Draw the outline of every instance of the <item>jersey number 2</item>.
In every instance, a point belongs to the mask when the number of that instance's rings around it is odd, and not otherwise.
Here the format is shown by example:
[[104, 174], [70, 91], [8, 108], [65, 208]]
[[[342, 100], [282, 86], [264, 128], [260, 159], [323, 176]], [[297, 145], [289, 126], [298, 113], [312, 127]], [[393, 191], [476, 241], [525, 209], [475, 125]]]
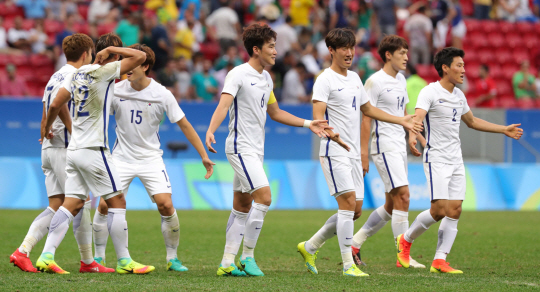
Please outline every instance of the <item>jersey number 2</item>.
[[89, 94], [89, 90], [87, 86], [84, 85], [79, 88], [79, 94], [82, 94], [84, 91], [84, 95], [83, 99], [80, 104], [78, 111], [78, 117], [80, 117], [89, 116], [89, 112], [83, 112], [83, 107], [85, 104], [87, 100]]
[[456, 120], [457, 110], [455, 109], [453, 109], [453, 117], [452, 121], [455, 122], [456, 122]]
[[135, 113], [135, 117], [139, 120], [135, 120], [136, 125], [137, 124], [140, 124], [142, 121], [142, 116], [140, 114], [143, 112], [141, 111], [136, 111], [136, 114], [135, 111], [136, 110], [131, 110], [131, 123], [135, 122], [134, 121], [134, 113]]

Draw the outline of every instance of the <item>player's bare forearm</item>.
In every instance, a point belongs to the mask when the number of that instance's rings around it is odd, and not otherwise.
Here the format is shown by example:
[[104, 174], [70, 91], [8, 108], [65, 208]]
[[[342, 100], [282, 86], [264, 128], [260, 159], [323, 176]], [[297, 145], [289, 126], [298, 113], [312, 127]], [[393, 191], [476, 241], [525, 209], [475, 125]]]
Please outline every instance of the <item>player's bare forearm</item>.
[[127, 48], [113, 47], [111, 46], [101, 51], [96, 55], [96, 59], [94, 64], [100, 64], [104, 61], [108, 59], [109, 55], [113, 54], [117, 54], [123, 56], [121, 63], [120, 75], [126, 74], [143, 63], [146, 59], [146, 53], [138, 50]]
[[401, 124], [402, 120], [398, 117], [389, 114], [383, 111], [376, 107], [372, 106], [370, 102], [366, 103], [360, 107], [361, 110], [364, 115], [376, 120], [397, 124]]
[[268, 105], [267, 112], [271, 119], [275, 121], [286, 125], [298, 127], [303, 127], [305, 119], [300, 118], [280, 109], [276, 101], [275, 103]]
[[61, 120], [70, 134], [71, 134], [72, 128], [72, 121], [70, 115], [69, 109], [66, 103], [61, 108], [58, 115]]
[[504, 133], [506, 126], [495, 124], [476, 117], [473, 118], [473, 122], [471, 125], [467, 125], [471, 128], [479, 131], [497, 133]]
[[228, 111], [228, 110], [234, 99], [232, 95], [225, 93], [224, 92], [221, 96], [220, 101], [211, 119], [208, 131], [209, 132], [213, 134], [221, 124], [227, 115]]
[[361, 154], [362, 158], [367, 157], [368, 156], [369, 140], [371, 133], [371, 121], [372, 119], [365, 115], [363, 115], [361, 125], [361, 131], [360, 135], [361, 143]]
[[202, 159], [207, 158], [208, 156], [203, 144], [200, 138], [195, 130], [185, 116], [184, 118], [177, 122], [177, 124], [183, 133], [196, 150]]

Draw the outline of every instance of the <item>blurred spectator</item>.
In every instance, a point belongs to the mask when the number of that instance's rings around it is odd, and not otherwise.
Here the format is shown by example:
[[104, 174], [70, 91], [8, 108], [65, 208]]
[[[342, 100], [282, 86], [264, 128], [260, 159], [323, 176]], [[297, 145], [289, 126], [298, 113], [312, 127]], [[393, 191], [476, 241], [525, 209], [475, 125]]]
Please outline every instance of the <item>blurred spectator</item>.
[[446, 46], [446, 38], [449, 28], [449, 26], [456, 15], [456, 11], [453, 4], [452, 0], [435, 0], [431, 2], [431, 10], [432, 14], [431, 18], [435, 29], [433, 37], [433, 44], [436, 50], [438, 51]]
[[177, 97], [177, 101], [189, 99], [189, 91], [191, 83], [191, 74], [190, 74], [186, 59], [181, 57], [177, 61], [177, 69], [175, 73], [177, 81], [177, 91], [178, 95]]
[[7, 34], [6, 30], [3, 26], [3, 17], [0, 17], [0, 53], [6, 53], [10, 51], [11, 50], [8, 45], [7, 40]]
[[537, 18], [540, 17], [540, 0], [534, 0], [533, 3], [533, 13]]
[[489, 15], [491, 10], [492, 2], [494, 1], [490, 0], [474, 0], [474, 17], [477, 19], [482, 20], [486, 20], [491, 19]]
[[159, 83], [164, 86], [173, 93], [173, 95], [177, 96], [177, 90], [176, 92], [177, 87], [176, 64], [174, 60], [169, 60], [166, 64], [165, 68], [161, 69], [157, 74], [156, 78]]
[[193, 73], [198, 72], [202, 72], [203, 70], [203, 62], [205, 59], [204, 54], [200, 52], [196, 52], [193, 56], [192, 61], [190, 65], [190, 71]]
[[121, 39], [125, 46], [130, 46], [139, 42], [140, 34], [139, 20], [139, 16], [137, 12], [133, 12], [125, 19], [121, 20], [115, 30], [115, 32]]
[[49, 2], [46, 0], [17, 0], [16, 4], [24, 9], [25, 17], [25, 18], [30, 19], [43, 19], [47, 17], [47, 14], [49, 6]]
[[47, 43], [48, 38], [45, 32], [44, 33], [43, 23], [40, 21], [36, 21], [35, 26], [35, 28], [31, 29], [29, 32], [29, 39], [28, 39], [31, 44], [32, 50], [33, 53], [37, 54], [41, 54], [46, 52], [47, 48], [46, 41]]
[[359, 47], [358, 50], [359, 56], [358, 65], [358, 73], [363, 83], [373, 74], [380, 69], [381, 66], [375, 56], [369, 51], [369, 47]]
[[199, 51], [199, 44], [197, 40], [196, 36], [194, 32], [195, 24], [195, 20], [191, 11], [186, 11], [184, 22], [185, 21], [186, 25], [178, 28], [176, 34], [174, 38], [174, 58], [182, 57], [186, 59], [191, 60], [193, 52]]
[[409, 39], [410, 57], [409, 62], [413, 67], [419, 64], [430, 64], [431, 58], [431, 46], [432, 42], [431, 38], [433, 27], [431, 20], [426, 15], [426, 6], [420, 6], [415, 14], [409, 17], [404, 26], [404, 30], [407, 38]]
[[405, 106], [408, 114], [414, 114], [417, 101], [419, 93], [424, 87], [428, 85], [426, 81], [421, 77], [417, 73], [415, 67], [410, 64], [407, 64], [406, 70], [405, 74], [407, 78], [406, 88], [409, 99], [409, 103]]
[[28, 96], [29, 94], [26, 85], [25, 81], [21, 77], [16, 75], [16, 67], [12, 64], [8, 64], [6, 67], [7, 74], [7, 78], [3, 79], [0, 83], [0, 95], [7, 96], [15, 96], [19, 97], [24, 96]]
[[382, 39], [386, 35], [391, 35], [396, 34], [397, 16], [396, 17], [397, 8], [394, 0], [378, 0], [372, 2], [373, 7], [377, 17], [381, 35], [380, 33], [379, 39]]
[[[271, 67], [271, 71], [275, 73], [275, 77], [274, 88], [282, 88], [285, 75], [291, 68], [295, 66], [297, 62], [294, 53], [291, 51], [287, 51], [282, 59], [277, 59], [275, 65]], [[280, 90], [274, 92], [279, 102], [282, 96]]]
[[184, 19], [178, 21], [177, 24], [177, 29], [180, 30], [184, 29], [188, 27], [188, 20], [193, 22], [193, 27], [190, 29], [194, 35], [197, 43], [200, 44], [204, 42], [205, 38], [206, 30], [203, 26], [199, 20], [194, 17], [194, 13], [190, 10], [189, 10], [185, 12], [185, 16]]
[[521, 70], [515, 73], [512, 79], [512, 82], [516, 99], [521, 100], [529, 100], [535, 97], [536, 93], [535, 79], [534, 75], [529, 72], [530, 66], [529, 61], [523, 61], [521, 65]]
[[164, 68], [167, 62], [170, 43], [167, 31], [164, 26], [158, 23], [157, 17], [154, 16], [150, 18], [150, 27], [151, 25], [150, 37], [148, 45], [154, 52], [156, 58], [153, 70], [157, 72]]
[[176, 21], [179, 16], [179, 11], [175, 0], [149, 0], [145, 2], [145, 8], [154, 11], [158, 17], [160, 23], [165, 23], [171, 21]]
[[452, 39], [452, 46], [459, 49], [463, 49], [463, 40], [465, 37], [467, 29], [464, 21], [463, 20], [462, 8], [459, 0], [453, 0], [455, 15], [452, 19], [451, 25], [452, 27], [451, 31]]
[[304, 85], [304, 76], [306, 73], [306, 68], [303, 63], [298, 63], [297, 65], [286, 73], [283, 83], [282, 94], [281, 102], [287, 104], [296, 104], [308, 102], [310, 98], [306, 95], [306, 91]]
[[66, 19], [67, 15], [74, 14], [78, 14], [78, 9], [77, 4], [72, 1], [74, 0], [51, 0], [50, 3], [50, 14], [52, 18], [58, 21], [63, 21]]
[[92, 24], [96, 23], [97, 24], [105, 23], [115, 21], [110, 17], [115, 13], [112, 12], [113, 4], [110, 0], [92, 0], [89, 6], [87, 18], [89, 23]]
[[347, 18], [346, 20], [345, 13], [345, 7], [344, 0], [330, 0], [328, 5], [329, 15], [330, 15], [329, 28], [330, 30], [334, 28], [340, 28], [347, 27], [348, 25]]
[[300, 48], [298, 42], [298, 35], [295, 29], [291, 26], [292, 22], [292, 18], [290, 16], [286, 16], [285, 23], [278, 26], [274, 29], [279, 36], [276, 40], [276, 44], [275, 46], [277, 53], [276, 59], [282, 59], [289, 50], [293, 49], [299, 52]]
[[479, 77], [480, 77], [477, 81], [475, 85], [476, 91], [478, 95], [477, 99], [475, 101], [475, 105], [478, 107], [487, 107], [491, 108], [495, 107], [495, 103], [497, 94], [497, 87], [495, 82], [489, 75], [489, 67], [483, 63], [479, 68]]
[[216, 96], [219, 97], [219, 96], [223, 89], [225, 80], [228, 73], [230, 71], [236, 66], [233, 62], [227, 62], [222, 69], [219, 70], [214, 73], [214, 78], [217, 80], [218, 84], [218, 88]]
[[228, 1], [222, 1], [222, 7], [216, 10], [211, 14], [210, 14], [206, 20], [206, 24], [208, 25], [212, 32], [214, 38], [219, 40], [221, 51], [224, 52], [226, 51], [228, 47], [236, 45], [236, 40], [238, 39], [238, 35], [241, 29], [238, 17], [236, 12], [230, 7]]
[[218, 83], [216, 79], [210, 74], [210, 70], [212, 66], [211, 60], [205, 59], [203, 62], [203, 72], [198, 72], [193, 74], [192, 81], [192, 91], [195, 95], [197, 99], [204, 101], [212, 101], [217, 93], [217, 89]]
[[14, 26], [9, 29], [7, 38], [10, 45], [14, 48], [30, 52], [31, 46], [29, 40], [29, 32], [23, 28], [23, 20], [21, 16], [17, 16], [14, 21]]
[[364, 44], [368, 42], [371, 35], [371, 30], [376, 24], [376, 17], [374, 13], [372, 8], [367, 4], [365, 0], [359, 0], [359, 6], [358, 13], [356, 18], [357, 24], [357, 31], [356, 36], [357, 40], [357, 44]]
[[529, 6], [529, 0], [499, 0], [498, 13], [499, 18], [505, 20], [512, 22], [519, 21], [530, 21], [535, 22], [537, 20], [532, 13]]
[[238, 57], [238, 48], [234, 46], [230, 46], [227, 50], [225, 55], [224, 55], [218, 59], [214, 68], [217, 72], [218, 71], [224, 68], [230, 63], [232, 63], [234, 67], [242, 64], [243, 60]]
[[292, 19], [292, 26], [300, 26], [307, 27], [311, 25], [310, 18], [310, 12], [312, 8], [316, 4], [314, 0], [291, 0], [290, 3], [289, 13]]
[[75, 33], [73, 28], [75, 24], [76, 18], [77, 17], [75, 14], [67, 15], [66, 21], [65, 19], [64, 24], [63, 30], [56, 35], [54, 50], [54, 56], [58, 59], [55, 66], [57, 70], [58, 70], [67, 63], [65, 56], [62, 49], [62, 45], [64, 38], [71, 35]]
[[[200, 13], [201, 7], [202, 5], [201, 0], [185, 0], [181, 1], [182, 5], [180, 11], [179, 21], [185, 18], [185, 12], [189, 10], [192, 12], [195, 19], [198, 20], [200, 19]], [[226, 0], [219, 0], [220, 4], [226, 2]]]

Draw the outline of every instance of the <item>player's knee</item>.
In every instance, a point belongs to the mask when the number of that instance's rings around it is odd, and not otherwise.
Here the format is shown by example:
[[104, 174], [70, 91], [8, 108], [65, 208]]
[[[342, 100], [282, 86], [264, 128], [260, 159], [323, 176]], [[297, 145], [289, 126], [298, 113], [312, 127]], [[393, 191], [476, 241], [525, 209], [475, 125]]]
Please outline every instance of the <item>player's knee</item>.
[[410, 194], [408, 190], [407, 190], [400, 192], [396, 197], [399, 201], [401, 206], [407, 209], [408, 211], [410, 200]]
[[263, 197], [265, 198], [261, 198], [257, 203], [262, 204], [268, 206], [270, 206], [272, 202], [272, 201], [271, 197]]
[[166, 201], [157, 203], [157, 207], [159, 212], [162, 213], [171, 213], [168, 211], [172, 211], [174, 208], [172, 201], [171, 199], [170, 201]]
[[104, 215], [108, 214], [108, 207], [106, 202], [105, 201], [101, 199], [98, 206], [97, 210], [100, 214]]

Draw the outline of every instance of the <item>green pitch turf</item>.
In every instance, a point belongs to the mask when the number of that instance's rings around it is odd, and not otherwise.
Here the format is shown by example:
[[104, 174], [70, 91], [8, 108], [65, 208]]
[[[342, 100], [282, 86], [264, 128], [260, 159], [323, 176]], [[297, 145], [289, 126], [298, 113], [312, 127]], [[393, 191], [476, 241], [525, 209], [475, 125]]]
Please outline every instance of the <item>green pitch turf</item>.
[[[5, 291], [251, 291], [356, 291], [363, 290], [426, 291], [475, 291], [540, 290], [540, 212], [464, 212], [459, 223], [459, 232], [448, 261], [455, 267], [464, 271], [464, 275], [451, 275], [431, 274], [428, 269], [399, 269], [395, 267], [396, 258], [390, 223], [366, 242], [362, 250], [363, 259], [369, 264], [363, 270], [372, 276], [362, 279], [341, 276], [341, 260], [337, 239], [333, 238], [321, 248], [317, 262], [319, 275], [312, 275], [307, 272], [296, 249], [297, 243], [309, 239], [333, 212], [325, 211], [269, 211], [255, 253], [259, 265], [267, 276], [259, 278], [220, 278], [215, 275], [223, 253], [225, 237], [224, 233], [229, 212], [221, 211], [179, 211], [181, 230], [179, 257], [190, 270], [184, 273], [166, 272], [165, 248], [160, 228], [160, 218], [157, 211], [128, 211], [127, 216], [129, 227], [129, 247], [132, 257], [140, 263], [156, 265], [156, 271], [148, 275], [79, 274], [79, 253], [71, 229], [57, 251], [56, 262], [72, 275], [36, 274], [24, 273], [9, 263], [9, 256], [21, 243], [29, 226], [39, 211], [0, 210], [0, 256], [0, 290]], [[411, 255], [429, 268], [436, 248], [438, 224], [436, 224], [414, 243]], [[110, 238], [107, 250], [107, 262], [109, 267], [114, 267], [116, 258]], [[45, 238], [33, 250], [31, 257], [34, 264], [43, 248]], [[366, 211], [355, 225], [355, 232], [363, 224], [371, 211]], [[418, 213], [411, 212], [411, 223]]]

